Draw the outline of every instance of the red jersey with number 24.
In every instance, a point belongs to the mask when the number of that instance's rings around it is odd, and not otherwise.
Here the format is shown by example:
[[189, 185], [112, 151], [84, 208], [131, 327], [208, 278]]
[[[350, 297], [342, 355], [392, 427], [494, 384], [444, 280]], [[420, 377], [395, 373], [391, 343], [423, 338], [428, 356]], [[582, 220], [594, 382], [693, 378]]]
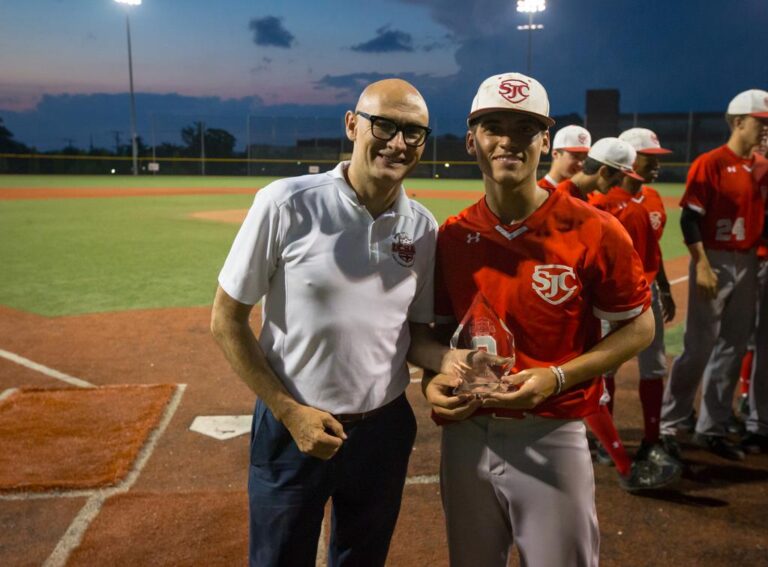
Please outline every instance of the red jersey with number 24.
[[[591, 349], [601, 338], [600, 320], [625, 321], [640, 315], [650, 304], [650, 294], [641, 263], [626, 232], [613, 217], [558, 191], [552, 191], [546, 201], [522, 223], [504, 226], [488, 207], [484, 198], [443, 224], [438, 236], [435, 290], [435, 314], [438, 323], [461, 321], [479, 291], [515, 337], [516, 370], [562, 364]], [[596, 412], [602, 388], [598, 378], [581, 383], [527, 411], [544, 417], [579, 418]], [[514, 417], [523, 416], [521, 411], [484, 408], [478, 412]]]
[[704, 216], [701, 225], [702, 242], [705, 248], [725, 250], [748, 250], [755, 246], [762, 232], [764, 211], [764, 200], [753, 177], [754, 158], [740, 158], [725, 145], [697, 157], [691, 166], [688, 175], [685, 192], [680, 202], [680, 206], [689, 208]]

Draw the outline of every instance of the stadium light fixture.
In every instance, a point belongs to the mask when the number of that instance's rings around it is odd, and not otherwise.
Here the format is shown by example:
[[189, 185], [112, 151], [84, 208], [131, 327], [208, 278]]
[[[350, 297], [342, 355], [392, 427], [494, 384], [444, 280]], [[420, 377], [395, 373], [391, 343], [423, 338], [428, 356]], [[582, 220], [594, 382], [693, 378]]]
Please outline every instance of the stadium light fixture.
[[543, 12], [546, 8], [546, 0], [517, 0], [517, 5], [516, 10], [521, 13], [528, 13], [528, 25], [517, 26], [518, 30], [528, 30], [527, 74], [530, 75], [532, 66], [532, 35], [534, 30], [541, 30], [544, 26], [540, 24], [533, 24], [533, 15], [538, 12]]
[[[129, 12], [126, 8], [126, 25], [128, 52], [129, 75], [130, 95], [131, 129], [132, 149], [132, 169], [133, 175], [138, 175], [138, 151], [136, 127], [136, 118], [135, 101], [133, 81], [131, 40]], [[114, 0], [118, 3], [128, 7], [141, 5], [142, 0]]]

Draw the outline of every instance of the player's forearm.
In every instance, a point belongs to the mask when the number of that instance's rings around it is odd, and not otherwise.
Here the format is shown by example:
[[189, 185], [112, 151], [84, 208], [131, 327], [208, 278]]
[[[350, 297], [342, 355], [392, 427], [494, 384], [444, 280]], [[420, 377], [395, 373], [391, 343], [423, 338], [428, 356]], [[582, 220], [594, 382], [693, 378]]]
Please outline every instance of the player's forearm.
[[438, 373], [448, 371], [446, 367], [449, 363], [449, 356], [450, 350], [445, 341], [440, 341], [437, 333], [433, 328], [426, 324], [418, 323], [409, 323], [410, 329], [411, 341], [407, 357], [408, 361], [413, 364], [422, 368]]
[[654, 335], [654, 320], [652, 310], [648, 309], [640, 315], [608, 335], [587, 352], [560, 366], [565, 374], [566, 381], [563, 390], [585, 381], [591, 379], [619, 366], [647, 347], [652, 342]]
[[703, 265], [709, 266], [709, 261], [707, 256], [702, 242], [697, 242], [688, 245], [689, 252], [693, 261], [696, 266]]
[[659, 269], [656, 277], [656, 281], [658, 286], [661, 291], [670, 291], [670, 284], [666, 274], [665, 269], [664, 263], [661, 258], [659, 264]]

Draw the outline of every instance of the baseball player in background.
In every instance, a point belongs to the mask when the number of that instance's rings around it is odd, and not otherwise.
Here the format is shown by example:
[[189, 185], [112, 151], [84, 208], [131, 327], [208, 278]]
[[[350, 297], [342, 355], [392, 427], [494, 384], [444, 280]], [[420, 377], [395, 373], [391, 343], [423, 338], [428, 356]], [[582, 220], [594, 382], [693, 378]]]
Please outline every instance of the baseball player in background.
[[[689, 303], [682, 354], [674, 360], [664, 393], [661, 429], [668, 452], [677, 457], [679, 449], [674, 437], [680, 424], [690, 417], [698, 385], [703, 380], [701, 405], [693, 439], [695, 443], [728, 460], [743, 460], [745, 452], [727, 438], [727, 424], [732, 414], [733, 397], [742, 358], [754, 323], [753, 318], [744, 315], [754, 311], [757, 290], [756, 281], [757, 262], [755, 248], [763, 228], [765, 203], [753, 176], [754, 157], [751, 151], [765, 135], [768, 128], [768, 92], [754, 89], [739, 93], [729, 104], [726, 116], [731, 132], [727, 144], [698, 157], [689, 170], [685, 192], [681, 200], [681, 228], [691, 256], [689, 272]], [[717, 342], [717, 352], [712, 354]]]
[[[640, 379], [638, 387], [644, 420], [644, 435], [635, 460], [651, 460], [659, 464], [671, 463], [679, 468], [681, 464], [668, 454], [660, 441], [660, 414], [664, 387], [663, 380], [667, 373], [667, 363], [664, 344], [664, 323], [673, 319], [675, 312], [675, 305], [664, 268], [660, 243], [667, 219], [666, 213], [660, 194], [644, 183], [653, 182], [658, 176], [660, 167], [659, 156], [672, 153], [669, 149], [662, 148], [655, 133], [647, 128], [632, 128], [620, 134], [619, 139], [629, 143], [638, 153], [632, 168], [643, 180], [627, 176], [622, 179], [621, 185], [613, 187], [604, 195], [599, 195], [593, 200], [593, 204], [616, 215], [631, 235], [636, 249], [644, 261], [646, 277], [651, 284], [653, 312], [656, 324], [654, 342], [638, 356]], [[614, 376], [611, 372], [605, 378], [608, 390], [612, 394], [615, 388]], [[633, 222], [629, 217], [636, 217]]]
[[[763, 252], [758, 277], [759, 292], [758, 315], [754, 336], [754, 359], [749, 369], [747, 401], [745, 414], [746, 420], [746, 434], [742, 440], [741, 449], [750, 454], [768, 453], [768, 298], [766, 290], [768, 286], [768, 249], [764, 239], [758, 251], [759, 258], [761, 247]], [[758, 184], [758, 188], [762, 195], [768, 195], [768, 137], [764, 137], [755, 152], [755, 162], [753, 168], [753, 175]]]
[[[615, 463], [620, 486], [631, 493], [668, 486], [679, 478], [681, 468], [673, 463], [651, 461], [645, 458], [631, 460], [620, 438], [611, 414], [614, 384], [612, 368], [601, 379], [602, 395], [596, 412], [584, 418], [598, 442], [598, 456], [604, 451], [606, 461]], [[582, 170], [558, 185], [556, 190], [582, 201], [591, 200], [593, 204], [612, 188], [622, 183], [624, 179], [631, 179], [639, 183], [642, 178], [632, 169], [636, 158], [636, 152], [630, 144], [617, 138], [608, 137], [598, 140], [590, 149]], [[606, 202], [607, 208], [622, 224], [640, 258], [647, 281], [651, 281], [655, 275], [658, 260], [649, 243], [654, 238], [649, 218], [640, 204], [622, 202], [618, 203]], [[610, 321], [603, 321], [603, 334], [609, 334], [612, 326]]]
[[[592, 192], [605, 193], [613, 186], [619, 183], [624, 175], [635, 175], [631, 165], [636, 153], [631, 147], [615, 138], [603, 138], [591, 146], [580, 170], [558, 183], [554, 189], [578, 200], [587, 202]], [[543, 187], [540, 182], [539, 187]]]
[[[516, 360], [512, 375], [503, 379], [512, 386], [508, 392], [494, 392], [481, 400], [466, 401], [452, 393], [461, 379], [444, 373], [424, 380], [423, 389], [437, 419], [442, 425], [441, 487], [451, 566], [506, 566], [513, 542], [527, 565], [598, 565], [599, 537], [595, 507], [593, 471], [582, 418], [596, 411], [601, 388], [598, 376], [644, 349], [652, 341], [653, 325], [649, 291], [640, 262], [625, 231], [615, 219], [559, 191], [549, 191], [537, 185], [536, 174], [540, 156], [548, 151], [550, 119], [547, 92], [538, 81], [515, 72], [490, 76], [480, 85], [468, 118], [467, 151], [474, 156], [483, 175], [485, 198], [446, 221], [439, 231], [435, 280], [435, 313], [438, 333], [449, 337], [480, 293], [515, 337]], [[616, 321], [620, 328], [601, 340], [600, 317]]]
[[552, 159], [549, 172], [538, 181], [538, 186], [549, 189], [553, 189], [561, 182], [566, 179], [570, 179], [573, 175], [581, 171], [591, 145], [591, 136], [588, 130], [578, 125], [568, 125], [558, 130], [553, 138], [551, 155]]
[[[250, 538], [250, 566], [313, 566], [326, 502], [332, 497], [332, 523], [328, 556], [328, 565], [383, 566], [400, 507], [407, 466], [416, 432], [415, 418], [404, 393], [411, 379], [406, 362], [410, 324], [431, 322], [433, 310], [433, 270], [437, 225], [429, 210], [407, 198], [400, 182], [417, 165], [429, 133], [427, 106], [418, 91], [406, 81], [391, 79], [370, 84], [362, 93], [355, 109], [345, 115], [346, 134], [354, 143], [351, 160], [326, 173], [276, 181], [258, 192], [221, 271], [210, 327], [233, 368], [258, 398], [254, 413], [249, 470]], [[263, 298], [262, 329], [257, 341], [248, 322], [252, 307]]]

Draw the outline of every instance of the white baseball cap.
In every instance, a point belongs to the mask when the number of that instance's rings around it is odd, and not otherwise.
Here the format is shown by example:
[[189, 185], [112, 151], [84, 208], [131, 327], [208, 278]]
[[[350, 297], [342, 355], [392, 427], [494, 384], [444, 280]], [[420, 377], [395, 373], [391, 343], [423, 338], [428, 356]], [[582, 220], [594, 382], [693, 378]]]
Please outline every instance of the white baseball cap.
[[557, 131], [554, 137], [552, 149], [557, 150], [564, 150], [572, 152], [588, 152], [591, 145], [591, 135], [587, 129], [577, 125], [568, 125]]
[[619, 170], [625, 175], [633, 178], [644, 182], [644, 178], [634, 172], [633, 167], [636, 158], [637, 152], [630, 144], [615, 137], [607, 137], [599, 140], [593, 144], [588, 153], [588, 157], [606, 165]]
[[652, 130], [645, 128], [632, 128], [623, 132], [619, 135], [619, 139], [628, 143], [640, 154], [669, 154], [674, 152], [661, 146], [657, 136]]
[[749, 115], [761, 118], [768, 118], [768, 92], [760, 89], [752, 89], [740, 93], [734, 97], [728, 105], [727, 114], [732, 115]]
[[528, 114], [538, 119], [548, 127], [553, 126], [556, 122], [549, 117], [549, 103], [546, 91], [542, 85], [534, 79], [519, 73], [511, 72], [488, 77], [480, 86], [472, 103], [471, 111], [468, 117], [468, 122], [485, 114], [502, 111], [512, 111]]

